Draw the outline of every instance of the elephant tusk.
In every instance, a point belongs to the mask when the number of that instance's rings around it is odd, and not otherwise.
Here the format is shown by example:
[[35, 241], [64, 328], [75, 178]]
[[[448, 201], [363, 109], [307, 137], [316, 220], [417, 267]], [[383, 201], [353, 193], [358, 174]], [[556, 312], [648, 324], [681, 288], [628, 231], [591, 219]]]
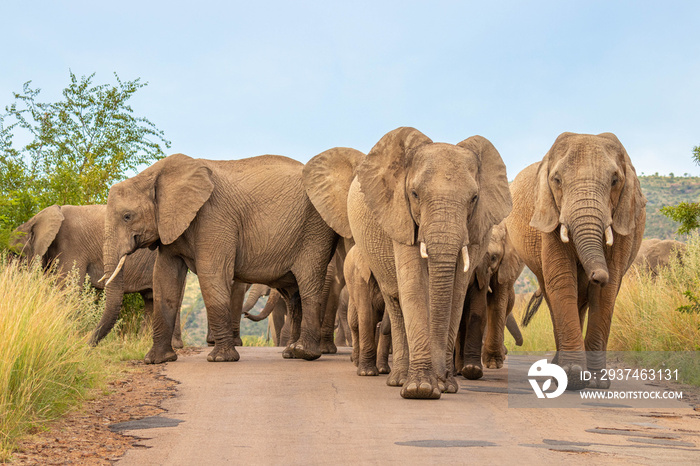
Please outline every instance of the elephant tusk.
[[612, 246], [613, 244], [613, 232], [611, 226], [608, 226], [606, 230], [605, 229], [605, 234], [606, 242], [607, 246]]
[[464, 264], [463, 271], [466, 272], [469, 270], [470, 261], [468, 253], [468, 249], [466, 245], [462, 248], [462, 256]]
[[117, 266], [117, 267], [110, 277], [108, 281], [105, 283], [105, 287], [109, 285], [116, 276], [119, 273], [123, 266], [127, 255], [123, 255], [125, 256], [122, 256]]
[[563, 243], [569, 243], [568, 230], [566, 226], [567, 225], [561, 224], [560, 229], [560, 238]]
[[493, 291], [490, 285], [488, 288], [488, 293], [493, 293]]
[[98, 281], [98, 283], [100, 283], [107, 279], [108, 278], [108, 274], [106, 272]]
[[429, 257], [427, 251], [426, 244], [423, 242], [421, 242], [420, 245], [420, 254], [422, 258], [426, 259]]

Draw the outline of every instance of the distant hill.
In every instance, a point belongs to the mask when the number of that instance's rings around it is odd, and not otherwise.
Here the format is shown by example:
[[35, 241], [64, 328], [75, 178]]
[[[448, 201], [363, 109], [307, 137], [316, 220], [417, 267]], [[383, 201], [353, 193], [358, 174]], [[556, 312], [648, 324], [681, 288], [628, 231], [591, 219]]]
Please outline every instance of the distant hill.
[[676, 233], [679, 224], [665, 216], [660, 211], [661, 207], [679, 204], [681, 202], [698, 202], [700, 198], [700, 177], [682, 176], [661, 176], [655, 174], [653, 175], [639, 177], [642, 190], [648, 200], [646, 210], [647, 216], [645, 233], [644, 238], [675, 239], [683, 241], [687, 238]]

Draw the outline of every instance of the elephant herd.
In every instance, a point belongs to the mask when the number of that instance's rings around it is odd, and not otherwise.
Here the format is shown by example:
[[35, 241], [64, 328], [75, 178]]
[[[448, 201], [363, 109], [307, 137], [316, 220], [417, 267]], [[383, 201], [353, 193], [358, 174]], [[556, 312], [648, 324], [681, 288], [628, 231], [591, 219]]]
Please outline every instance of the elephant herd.
[[178, 317], [188, 269], [198, 275], [213, 344], [208, 361], [238, 361], [236, 326], [242, 303], [241, 283], [262, 284], [272, 289], [265, 314], [276, 316], [277, 330], [285, 321], [287, 345], [283, 357], [311, 360], [333, 350], [334, 314], [338, 301], [346, 302], [358, 375], [388, 373], [387, 384], [400, 387], [404, 398], [435, 398], [458, 391], [456, 372], [473, 379], [483, 376], [483, 367], [500, 368], [505, 358], [504, 327], [523, 343], [511, 312], [515, 298], [513, 285], [526, 265], [535, 275], [551, 313], [557, 350], [556, 361], [567, 373], [571, 390], [585, 388], [580, 372], [603, 370], [614, 304], [623, 276], [634, 261], [643, 239], [646, 201], [628, 154], [615, 135], [560, 134], [544, 158], [521, 171], [509, 186], [505, 165], [497, 149], [485, 138], [475, 135], [456, 144], [436, 143], [414, 128], [402, 127], [385, 134], [368, 153], [340, 147], [329, 149], [304, 164], [283, 156], [268, 155], [230, 161], [194, 159], [182, 154], [171, 155], [110, 189], [106, 206], [51, 206], [20, 227], [15, 246], [48, 262], [59, 258], [60, 272], [74, 265], [106, 294], [106, 310], [91, 340], [94, 345], [114, 326], [124, 292], [141, 292], [152, 311], [153, 345], [145, 358], [146, 364], [177, 360], [174, 348], [180, 344]]

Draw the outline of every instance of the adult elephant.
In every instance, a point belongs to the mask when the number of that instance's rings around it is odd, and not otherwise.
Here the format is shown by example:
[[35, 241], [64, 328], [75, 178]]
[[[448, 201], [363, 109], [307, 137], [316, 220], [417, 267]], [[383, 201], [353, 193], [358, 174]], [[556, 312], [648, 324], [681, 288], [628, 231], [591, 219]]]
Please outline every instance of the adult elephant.
[[304, 173], [308, 194], [325, 220], [343, 236], [352, 237], [366, 258], [383, 294], [392, 325], [393, 367], [386, 383], [402, 387], [401, 395], [406, 398], [439, 398], [442, 392], [457, 392], [458, 386], [453, 374], [453, 348], [469, 277], [474, 272], [469, 257], [480, 257], [489, 240], [491, 228], [510, 212], [511, 204], [505, 166], [494, 146], [483, 137], [474, 136], [456, 145], [434, 142], [415, 128], [403, 127], [385, 134], [364, 159], [358, 150], [335, 148], [318, 155], [307, 164]]
[[466, 379], [480, 379], [483, 375], [483, 363], [487, 368], [496, 369], [501, 368], [505, 359], [504, 332], [506, 326], [514, 338], [517, 346], [522, 346], [523, 339], [512, 312], [515, 300], [514, 284], [525, 267], [513, 247], [507, 232], [504, 221], [493, 228], [490, 242], [487, 250], [475, 271], [475, 276], [468, 289], [458, 339], [460, 344], [456, 345], [456, 366]]
[[671, 258], [675, 258], [680, 261], [687, 248], [684, 242], [673, 240], [647, 239], [642, 241], [640, 248], [634, 261], [633, 266], [643, 269], [649, 270], [653, 276], [657, 275], [660, 268], [667, 266], [671, 260]]
[[[595, 135], [562, 133], [542, 160], [528, 167], [518, 174], [512, 184], [513, 211], [506, 221], [506, 226], [518, 254], [537, 277], [551, 313], [557, 350], [556, 362], [568, 375], [568, 389], [583, 389], [588, 384], [579, 377], [583, 370], [598, 372], [606, 367], [605, 355], [615, 301], [622, 277], [636, 256], [643, 236], [645, 221], [645, 199], [629, 156], [616, 136], [610, 133]], [[582, 335], [585, 313], [590, 307], [585, 341]], [[591, 384], [598, 388], [607, 388], [610, 383], [599, 379]]]
[[265, 284], [280, 290], [294, 306], [303, 308], [303, 321], [289, 349], [293, 356], [310, 360], [320, 357], [320, 328], [319, 319], [320, 299], [327, 267], [337, 242], [337, 235], [325, 223], [307, 197], [301, 181], [302, 164], [287, 157], [268, 155], [233, 161], [212, 161], [175, 154], [160, 160], [134, 177], [112, 186], [108, 196], [104, 249], [105, 267], [108, 274], [117, 275], [125, 257], [140, 248], [158, 247], [153, 277], [154, 287], [154, 325], [153, 346], [144, 359], [146, 363], [160, 363], [178, 359], [170, 344], [177, 302], [182, 296], [187, 268], [197, 273], [215, 345], [207, 359], [212, 362], [235, 361], [239, 359], [231, 331], [230, 298], [234, 278], [243, 282]]
[[[94, 346], [109, 333], [118, 319], [124, 293], [140, 292], [145, 304], [145, 313], [149, 319], [153, 309], [152, 290], [152, 275], [156, 255], [154, 251], [142, 250], [130, 256], [124, 265], [122, 274], [106, 286], [100, 280], [104, 273], [102, 250], [106, 209], [105, 205], [64, 206], [54, 205], [44, 209], [16, 229], [11, 247], [22, 255], [29, 258], [40, 256], [44, 268], [53, 264], [63, 282], [74, 267], [81, 282], [87, 274], [92, 286], [105, 292], [105, 309], [102, 317], [90, 340]], [[178, 313], [176, 326], [173, 334], [172, 345], [177, 348], [183, 347]]]

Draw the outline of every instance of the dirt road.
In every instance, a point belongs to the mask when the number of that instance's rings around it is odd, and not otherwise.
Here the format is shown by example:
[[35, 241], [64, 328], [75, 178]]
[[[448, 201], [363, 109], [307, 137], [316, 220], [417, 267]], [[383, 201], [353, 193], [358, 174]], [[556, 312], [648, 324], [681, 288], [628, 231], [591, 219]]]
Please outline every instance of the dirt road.
[[460, 392], [434, 401], [401, 399], [398, 388], [385, 386], [385, 377], [358, 377], [349, 361], [349, 348], [341, 348], [337, 355], [325, 355], [317, 361], [283, 360], [280, 348], [239, 348], [242, 360], [228, 364], [206, 363], [207, 351], [182, 357], [178, 361], [167, 365], [165, 375], [179, 382], [178, 395], [164, 403], [166, 414], [112, 427], [142, 438], [138, 447], [131, 450], [119, 461], [119, 465], [267, 464], [330, 464], [503, 463], [508, 460], [521, 464], [599, 463], [613, 461], [617, 464], [700, 464], [700, 413], [691, 409], [670, 409], [648, 410], [618, 408], [560, 409], [517, 409], [508, 407], [505, 369], [488, 371], [481, 381], [468, 381], [460, 377]]

